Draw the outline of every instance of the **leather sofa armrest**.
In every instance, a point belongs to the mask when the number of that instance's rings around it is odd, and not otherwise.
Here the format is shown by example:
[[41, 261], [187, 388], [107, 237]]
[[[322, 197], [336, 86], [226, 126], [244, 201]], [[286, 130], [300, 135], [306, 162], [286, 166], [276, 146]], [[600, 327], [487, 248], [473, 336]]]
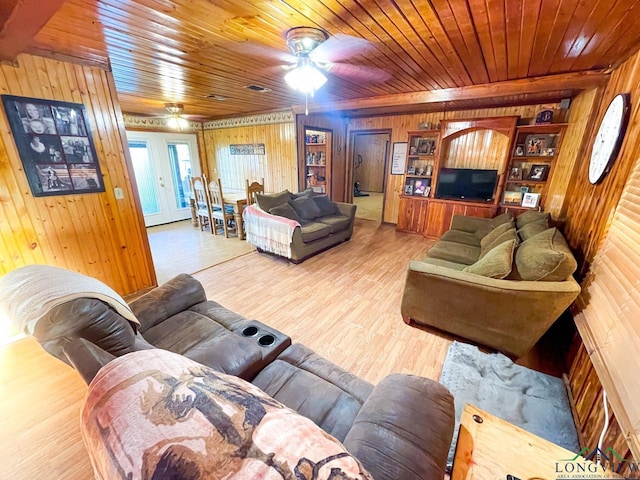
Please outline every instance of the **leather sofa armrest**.
[[148, 329], [178, 313], [207, 300], [205, 290], [198, 280], [187, 274], [181, 274], [131, 302], [130, 306], [140, 323], [140, 330], [143, 334]]
[[89, 384], [101, 368], [116, 357], [107, 352], [89, 341], [82, 338], [75, 338], [64, 346], [63, 350], [69, 362], [80, 374], [87, 384]]
[[358, 459], [374, 478], [401, 480], [410, 480], [444, 478], [447, 457], [454, 429], [454, 408], [453, 397], [445, 387], [435, 381], [417, 376], [401, 374], [393, 374], [382, 380], [374, 389], [363, 405], [344, 441], [346, 449]]
[[451, 230], [456, 230], [470, 233], [474, 233], [480, 229], [486, 229], [489, 225], [490, 219], [485, 218], [461, 215], [453, 215], [451, 223]]

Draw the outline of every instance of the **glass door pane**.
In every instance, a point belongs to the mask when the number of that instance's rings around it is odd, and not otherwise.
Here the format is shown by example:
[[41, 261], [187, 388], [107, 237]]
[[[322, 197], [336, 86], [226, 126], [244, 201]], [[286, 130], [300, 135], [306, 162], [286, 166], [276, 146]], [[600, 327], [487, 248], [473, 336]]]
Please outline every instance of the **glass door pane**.
[[192, 163], [189, 143], [177, 142], [168, 142], [168, 151], [170, 163], [171, 175], [174, 188], [174, 198], [176, 209], [189, 208], [189, 199], [191, 195], [191, 188], [190, 181], [192, 174]]
[[160, 205], [155, 178], [156, 178], [149, 148], [146, 141], [130, 141], [129, 146], [137, 185], [143, 212], [143, 216], [161, 213]]

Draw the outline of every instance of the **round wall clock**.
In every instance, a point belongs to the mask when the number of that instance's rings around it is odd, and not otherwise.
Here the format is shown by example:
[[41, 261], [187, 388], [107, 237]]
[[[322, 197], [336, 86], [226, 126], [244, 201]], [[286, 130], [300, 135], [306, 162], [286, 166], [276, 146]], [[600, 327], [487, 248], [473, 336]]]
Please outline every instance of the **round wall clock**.
[[589, 180], [591, 184], [597, 184], [604, 178], [609, 171], [619, 152], [626, 130], [629, 119], [629, 94], [618, 94], [610, 103], [601, 122], [594, 140], [589, 166]]

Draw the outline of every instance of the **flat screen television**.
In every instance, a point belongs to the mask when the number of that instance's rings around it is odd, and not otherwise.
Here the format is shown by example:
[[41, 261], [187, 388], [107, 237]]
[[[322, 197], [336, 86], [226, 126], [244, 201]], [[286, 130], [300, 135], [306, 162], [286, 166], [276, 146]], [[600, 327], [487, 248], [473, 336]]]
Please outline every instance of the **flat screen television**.
[[440, 168], [438, 175], [438, 183], [435, 195], [436, 198], [445, 199], [453, 199], [488, 202], [493, 200], [495, 190], [498, 177], [497, 170], [470, 169], [448, 168]]

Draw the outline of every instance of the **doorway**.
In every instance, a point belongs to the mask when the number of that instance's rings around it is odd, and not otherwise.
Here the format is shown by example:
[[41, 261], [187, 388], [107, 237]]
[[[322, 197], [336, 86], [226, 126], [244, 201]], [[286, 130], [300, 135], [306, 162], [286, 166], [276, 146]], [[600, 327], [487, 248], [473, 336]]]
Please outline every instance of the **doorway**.
[[128, 143], [146, 227], [154, 226], [191, 218], [190, 207], [190, 197], [191, 193], [190, 180], [192, 175], [201, 175], [196, 136], [192, 134], [182, 134], [147, 132], [127, 132]]
[[368, 131], [366, 132], [353, 132], [352, 141], [352, 173], [353, 203], [357, 205], [356, 218], [382, 222], [384, 205], [384, 195], [386, 182], [387, 160], [390, 142], [390, 131]]

